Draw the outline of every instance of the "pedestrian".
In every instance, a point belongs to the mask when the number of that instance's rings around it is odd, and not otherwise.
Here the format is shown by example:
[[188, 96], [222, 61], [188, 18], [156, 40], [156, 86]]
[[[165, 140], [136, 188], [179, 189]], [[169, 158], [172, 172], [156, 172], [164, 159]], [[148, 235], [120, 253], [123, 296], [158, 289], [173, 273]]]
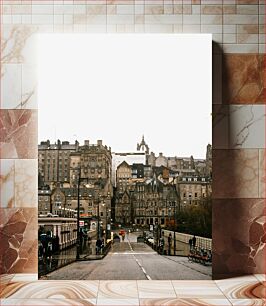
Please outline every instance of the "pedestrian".
[[168, 237], [168, 255], [171, 255], [171, 251], [172, 237], [171, 232]]
[[192, 249], [192, 244], [193, 242], [191, 237], [189, 240], [190, 252]]
[[195, 234], [192, 239], [193, 248], [197, 247], [196, 246], [196, 239]]
[[96, 253], [97, 255], [100, 254], [100, 253], [102, 242], [100, 238], [98, 238], [96, 242]]
[[159, 243], [160, 249], [160, 253], [163, 254], [164, 248], [164, 239], [162, 236], [159, 240], [160, 245]]
[[59, 237], [57, 233], [55, 237], [56, 247], [56, 252], [58, 252], [60, 247], [59, 244]]
[[46, 253], [45, 251], [46, 255], [47, 256], [45, 257], [50, 259], [52, 255], [53, 247], [53, 243], [52, 245], [53, 240], [51, 236], [51, 232], [49, 231], [47, 231], [46, 238]]

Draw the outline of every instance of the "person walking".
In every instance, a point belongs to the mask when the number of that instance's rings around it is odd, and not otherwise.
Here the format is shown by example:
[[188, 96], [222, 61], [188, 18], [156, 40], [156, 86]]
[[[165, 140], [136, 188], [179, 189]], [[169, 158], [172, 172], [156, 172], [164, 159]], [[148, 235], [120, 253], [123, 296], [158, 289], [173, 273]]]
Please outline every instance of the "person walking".
[[171, 255], [171, 251], [172, 237], [171, 232], [168, 237], [168, 255]]
[[101, 246], [102, 246], [102, 242], [100, 238], [98, 238], [96, 242], [96, 255], [100, 254]]
[[192, 250], [192, 246], [193, 242], [191, 237], [189, 240], [189, 242], [190, 252]]
[[194, 250], [196, 246], [196, 239], [195, 234], [192, 239], [192, 243]]

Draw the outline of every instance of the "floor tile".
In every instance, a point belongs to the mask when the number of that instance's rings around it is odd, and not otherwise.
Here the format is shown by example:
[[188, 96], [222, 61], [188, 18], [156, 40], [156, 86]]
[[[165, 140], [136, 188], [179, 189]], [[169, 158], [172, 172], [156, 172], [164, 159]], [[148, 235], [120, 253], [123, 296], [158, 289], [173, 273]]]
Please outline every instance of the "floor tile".
[[2, 286], [7, 284], [11, 281], [14, 276], [14, 274], [4, 274], [0, 275], [0, 285]]
[[98, 295], [98, 299], [131, 299], [138, 298], [137, 283], [136, 281], [100, 281]]
[[12, 282], [27, 282], [36, 281], [38, 280], [38, 276], [37, 272], [36, 274], [30, 274], [23, 273], [19, 274], [15, 274], [13, 278], [12, 277]]
[[117, 306], [121, 305], [122, 306], [139, 306], [139, 300], [137, 299], [98, 299], [97, 302], [97, 306], [101, 306], [101, 305], [105, 306], [112, 305]]
[[80, 306], [78, 305], [92, 306], [96, 305], [96, 299], [89, 299], [85, 300], [74, 299], [76, 300], [70, 299], [2, 299], [0, 305], [8, 305], [12, 306], [19, 305], [29, 305], [36, 306], [40, 305], [41, 306], [62, 306]]
[[159, 298], [155, 299], [140, 299], [140, 306], [187, 306], [185, 305], [195, 306], [199, 305], [200, 306], [206, 306], [210, 305], [215, 306], [215, 305], [224, 306], [231, 306], [231, 303], [226, 299], [188, 299], [168, 298], [162, 299], [164, 298]]
[[50, 298], [55, 299], [83, 299], [96, 298], [98, 290], [99, 281], [55, 281], [39, 281], [28, 283], [21, 282], [19, 283], [10, 282], [2, 292], [2, 298], [23, 299], [46, 299]]
[[259, 282], [255, 276], [246, 276], [244, 277], [240, 277], [224, 280], [219, 280], [215, 281], [217, 285], [224, 294], [228, 299], [256, 299], [265, 298], [265, 293], [266, 287], [260, 282]]
[[209, 299], [207, 298], [220, 299], [225, 299], [224, 295], [221, 291], [216, 285], [213, 281], [172, 281], [174, 288], [176, 293], [179, 298], [204, 298]]
[[176, 296], [173, 286], [171, 281], [148, 281], [142, 280], [144, 281], [139, 280], [138, 282], [137, 280], [139, 294], [139, 298], [175, 298]]
[[265, 282], [266, 280], [266, 274], [254, 274], [255, 277], [261, 282]]
[[255, 305], [253, 306], [265, 306], [266, 304], [266, 300], [260, 299], [230, 299], [230, 301], [233, 306], [236, 305], [251, 306]]

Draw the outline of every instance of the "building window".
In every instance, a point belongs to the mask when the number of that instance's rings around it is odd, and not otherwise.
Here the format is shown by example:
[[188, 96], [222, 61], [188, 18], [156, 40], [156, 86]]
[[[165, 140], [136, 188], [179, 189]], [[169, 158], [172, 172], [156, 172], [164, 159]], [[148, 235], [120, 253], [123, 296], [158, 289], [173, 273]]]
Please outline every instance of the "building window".
[[197, 193], [195, 193], [195, 198], [197, 198]]

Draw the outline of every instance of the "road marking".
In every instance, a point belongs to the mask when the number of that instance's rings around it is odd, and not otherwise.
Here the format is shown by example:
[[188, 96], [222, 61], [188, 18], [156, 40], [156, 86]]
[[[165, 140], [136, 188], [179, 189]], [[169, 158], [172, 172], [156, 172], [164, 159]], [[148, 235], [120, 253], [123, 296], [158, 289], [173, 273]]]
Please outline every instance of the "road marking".
[[[133, 253], [127, 253], [127, 255], [132, 255], [134, 258], [136, 262], [141, 269], [145, 276], [148, 280], [151, 280], [151, 278], [147, 273], [145, 269], [143, 267], [139, 261], [135, 256], [136, 255], [134, 254], [139, 255], [144, 253], [134, 253], [131, 245], [130, 242], [129, 238], [127, 236], [128, 243], [130, 248], [132, 252]], [[152, 253], [145, 253], [148, 254], [154, 254]], [[154, 253], [156, 253], [155, 251]]]
[[150, 276], [148, 275], [146, 275], [146, 276], [148, 280], [152, 280]]
[[115, 252], [110, 254], [117, 255], [157, 255], [157, 253], [155, 252], [125, 252], [121, 253], [119, 252]]

